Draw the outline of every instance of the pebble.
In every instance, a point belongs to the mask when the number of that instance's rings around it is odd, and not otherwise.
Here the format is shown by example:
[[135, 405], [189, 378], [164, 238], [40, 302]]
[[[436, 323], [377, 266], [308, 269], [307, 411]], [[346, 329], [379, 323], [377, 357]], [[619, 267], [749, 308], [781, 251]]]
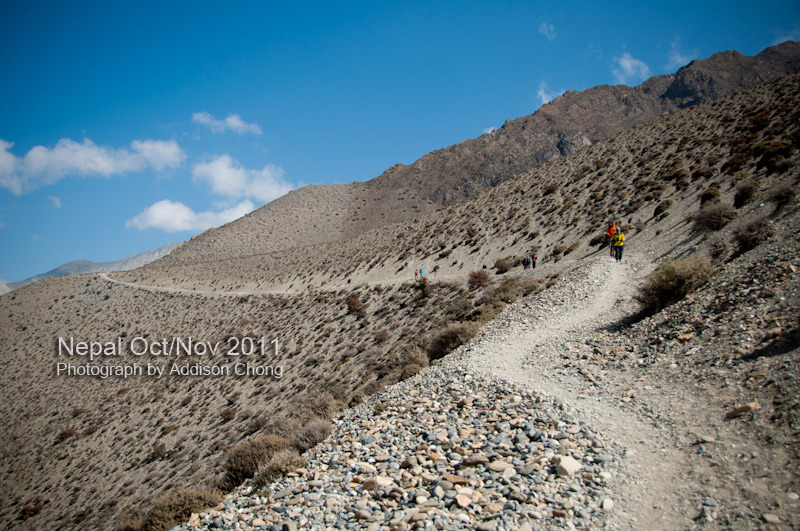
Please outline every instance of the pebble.
[[[249, 481], [227, 495], [220, 506], [178, 526], [172, 531], [202, 531], [219, 528], [253, 530], [274, 526], [278, 529], [408, 529], [421, 526], [426, 529], [537, 529], [560, 526], [579, 515], [583, 526], [602, 527], [605, 515], [597, 509], [614, 507], [602, 477], [613, 477], [607, 468], [619, 458], [609, 446], [593, 434], [594, 446], [584, 438], [588, 425], [576, 424], [572, 412], [559, 401], [494, 376], [476, 372], [457, 363], [442, 363], [368, 398], [336, 420], [330, 437], [304, 454], [307, 473], [281, 477], [257, 492]], [[373, 403], [379, 401], [385, 406], [382, 412], [376, 415]], [[423, 408], [425, 415], [407, 414]]]

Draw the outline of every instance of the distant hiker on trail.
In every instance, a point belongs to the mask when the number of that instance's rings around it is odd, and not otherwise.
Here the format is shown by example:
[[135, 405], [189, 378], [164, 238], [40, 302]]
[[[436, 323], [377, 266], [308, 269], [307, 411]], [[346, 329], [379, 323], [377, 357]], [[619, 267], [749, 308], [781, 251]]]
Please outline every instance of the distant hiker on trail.
[[617, 263], [622, 261], [623, 250], [625, 242], [625, 237], [622, 232], [620, 227], [616, 227], [616, 232], [612, 238], [612, 244], [614, 251], [614, 256]]
[[536, 267], [536, 263], [538, 259], [538, 258], [537, 254], [533, 254], [532, 258], [531, 259], [532, 268], [535, 269]]
[[612, 240], [614, 236], [617, 232], [617, 228], [616, 224], [613, 220], [607, 229], [605, 239], [606, 246], [607, 244], [609, 248], [610, 257], [611, 256], [613, 257], [615, 252], [612, 244]]
[[433, 270], [434, 277], [435, 277], [436, 279], [439, 268], [439, 267], [440, 266], [436, 265]]
[[417, 269], [416, 268], [414, 273], [415, 275], [415, 279], [417, 279], [419, 275], [419, 270]]
[[524, 269], [525, 270], [529, 269], [530, 265], [531, 265], [531, 261], [530, 257], [526, 256], [522, 259], [523, 270]]
[[425, 275], [424, 274], [423, 268], [422, 270], [420, 267], [419, 274], [421, 276]]

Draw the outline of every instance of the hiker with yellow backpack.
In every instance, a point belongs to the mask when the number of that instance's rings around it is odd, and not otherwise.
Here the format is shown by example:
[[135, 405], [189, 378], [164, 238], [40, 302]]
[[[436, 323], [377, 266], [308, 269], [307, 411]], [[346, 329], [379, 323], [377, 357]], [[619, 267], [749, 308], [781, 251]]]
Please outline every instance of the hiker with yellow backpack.
[[623, 250], [625, 242], [625, 237], [621, 230], [621, 229], [618, 225], [616, 228], [616, 233], [612, 236], [611, 240], [611, 244], [614, 250], [614, 256], [617, 263], [622, 261]]

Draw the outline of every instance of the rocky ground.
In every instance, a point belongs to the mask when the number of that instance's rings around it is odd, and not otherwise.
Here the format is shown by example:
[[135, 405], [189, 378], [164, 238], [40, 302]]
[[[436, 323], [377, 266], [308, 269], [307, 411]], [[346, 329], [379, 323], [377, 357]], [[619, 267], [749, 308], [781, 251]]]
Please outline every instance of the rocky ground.
[[[796, 463], [799, 446], [796, 324], [784, 321], [797, 316], [799, 243], [781, 238], [760, 251], [732, 261], [717, 281], [656, 316], [632, 323], [637, 309], [630, 296], [647, 270], [645, 257], [635, 253], [621, 265], [601, 253], [568, 269], [553, 288], [511, 305], [469, 344], [412, 379], [389, 388], [340, 418], [332, 436], [306, 455], [307, 465], [261, 490], [247, 483], [214, 509], [198, 515], [176, 529], [552, 529], [571, 528], [654, 529], [794, 527], [800, 525]], [[725, 300], [730, 311], [709, 310]]]

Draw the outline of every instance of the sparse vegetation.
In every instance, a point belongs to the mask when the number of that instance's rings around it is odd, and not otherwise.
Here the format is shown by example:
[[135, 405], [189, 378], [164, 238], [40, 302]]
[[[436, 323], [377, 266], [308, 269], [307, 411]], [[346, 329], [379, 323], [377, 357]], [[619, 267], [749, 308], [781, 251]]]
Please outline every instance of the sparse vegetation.
[[[222, 493], [214, 489], [190, 490], [178, 489], [162, 496], [148, 514], [141, 528], [142, 531], [165, 531], [187, 520], [191, 514], [212, 506], [222, 500]], [[131, 525], [132, 521], [128, 520], [126, 524]]]
[[305, 459], [294, 449], [288, 449], [277, 453], [265, 464], [260, 467], [255, 477], [254, 486], [256, 489], [260, 489], [278, 478], [306, 465]]
[[473, 322], [455, 322], [447, 325], [434, 332], [428, 341], [426, 347], [426, 351], [430, 360], [435, 360], [443, 357], [471, 339], [476, 335], [480, 328], [480, 324]]
[[283, 437], [275, 435], [262, 435], [253, 439], [247, 440], [232, 447], [226, 452], [224, 467], [224, 477], [221, 483], [221, 488], [229, 490], [255, 475], [261, 465], [267, 462], [274, 454], [287, 448], [289, 442]]
[[491, 278], [487, 270], [478, 270], [470, 273], [468, 277], [468, 285], [470, 290], [474, 290], [487, 285], [491, 283]]
[[642, 305], [643, 311], [647, 314], [652, 314], [682, 299], [688, 294], [702, 286], [712, 278], [714, 269], [709, 260], [703, 257], [694, 257], [686, 259], [664, 263], [648, 276], [635, 298]]
[[768, 239], [774, 234], [774, 230], [771, 224], [767, 218], [763, 217], [755, 220], [746, 225], [735, 230], [733, 234], [735, 242], [737, 246], [736, 252], [736, 256], [740, 255], [753, 249]]
[[331, 428], [331, 420], [317, 417], [310, 420], [297, 427], [291, 439], [290, 444], [300, 452], [304, 452], [325, 439], [330, 434]]
[[741, 185], [737, 189], [734, 198], [734, 207], [739, 209], [752, 201], [757, 194], [760, 187], [760, 181], [755, 180]]
[[707, 232], [720, 230], [735, 218], [737, 214], [736, 210], [727, 204], [713, 203], [703, 208], [693, 216], [693, 230], [696, 232]]

